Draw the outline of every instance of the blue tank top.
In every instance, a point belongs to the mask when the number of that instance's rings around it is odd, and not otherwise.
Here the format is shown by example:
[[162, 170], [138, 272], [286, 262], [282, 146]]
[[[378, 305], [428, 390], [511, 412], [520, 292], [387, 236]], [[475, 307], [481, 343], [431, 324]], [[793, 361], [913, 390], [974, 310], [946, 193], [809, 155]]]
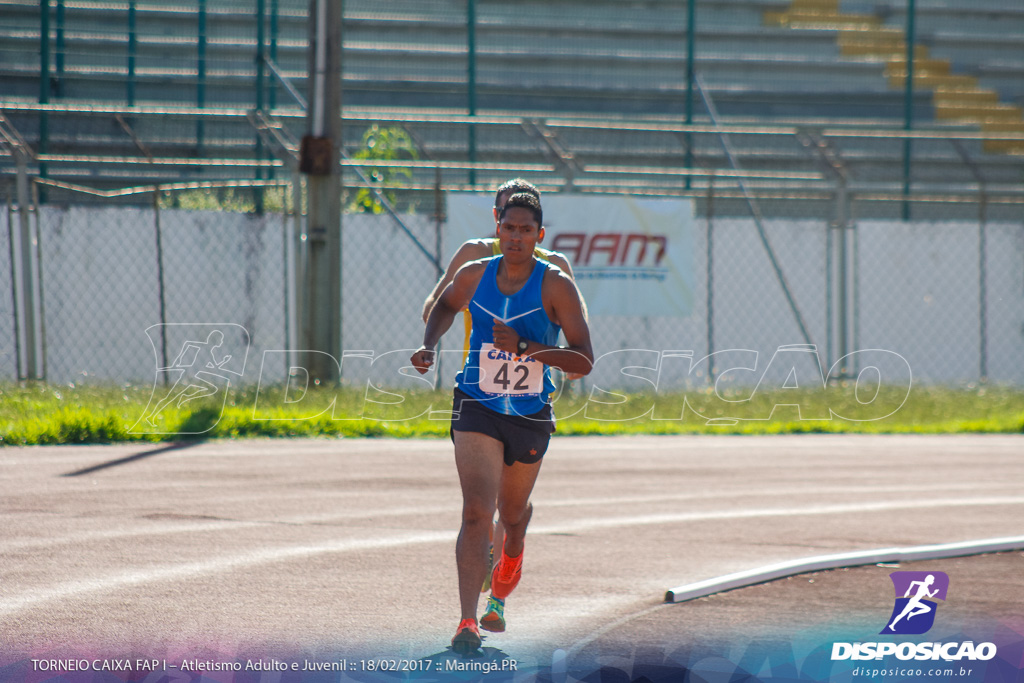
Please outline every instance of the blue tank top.
[[497, 274], [502, 255], [490, 259], [469, 305], [472, 322], [469, 351], [463, 370], [456, 376], [456, 385], [463, 392], [494, 411], [509, 415], [530, 415], [544, 409], [554, 388], [549, 367], [534, 358], [526, 358], [498, 350], [493, 345], [493, 322], [495, 318], [502, 320], [524, 338], [552, 346], [556, 345], [560, 328], [551, 321], [543, 307], [542, 284], [549, 265], [536, 259], [531, 275], [519, 291], [510, 296], [504, 295], [497, 286]]

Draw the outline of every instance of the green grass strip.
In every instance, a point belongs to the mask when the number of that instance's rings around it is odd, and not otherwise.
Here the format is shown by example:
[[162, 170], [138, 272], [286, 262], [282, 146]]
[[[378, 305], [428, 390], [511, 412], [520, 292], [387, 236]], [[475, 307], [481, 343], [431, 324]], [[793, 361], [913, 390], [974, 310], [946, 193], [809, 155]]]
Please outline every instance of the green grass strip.
[[[221, 402], [195, 400], [178, 405], [170, 404], [154, 418], [155, 427], [142, 422], [154, 393], [149, 386], [61, 386], [39, 383], [23, 384], [0, 384], [0, 445], [15, 445], [177, 441], [190, 438], [297, 437], [445, 437], [449, 426], [443, 414], [430, 417], [429, 410], [450, 410], [450, 392], [408, 392], [402, 397], [378, 393], [373, 402], [365, 402], [363, 390], [317, 388], [295, 401], [282, 387], [233, 389]], [[837, 384], [824, 391], [783, 391], [745, 395], [735, 391], [720, 397], [705, 389], [661, 395], [650, 393], [606, 395], [599, 399], [566, 392], [556, 403], [559, 435], [693, 434], [914, 433], [1024, 433], [1024, 390], [1000, 386], [914, 387], [908, 395], [905, 389], [884, 387], [869, 400], [857, 395], [853, 387]], [[153, 404], [163, 396], [163, 389], [157, 391]]]

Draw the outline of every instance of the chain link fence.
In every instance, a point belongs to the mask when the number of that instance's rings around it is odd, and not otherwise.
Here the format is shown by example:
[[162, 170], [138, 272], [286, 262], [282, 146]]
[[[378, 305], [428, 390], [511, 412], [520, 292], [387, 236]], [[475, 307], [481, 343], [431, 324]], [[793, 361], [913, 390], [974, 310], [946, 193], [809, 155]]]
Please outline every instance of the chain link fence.
[[905, 223], [897, 221], [866, 220], [855, 223], [854, 340], [859, 347], [902, 349], [921, 348], [910, 360], [916, 377], [960, 384], [987, 380], [1021, 384], [1020, 364], [1024, 359], [1024, 320], [1022, 302], [1024, 291], [1024, 226], [1020, 222], [934, 221]]
[[[1014, 0], [995, 1], [981, 20], [970, 0], [918, 7], [916, 36], [901, 1], [794, 4], [767, 0], [626, 3], [561, 0], [509, 4], [495, 0], [348, 0], [344, 7], [344, 198], [341, 337], [345, 350], [383, 352], [416, 346], [421, 336], [421, 302], [454, 250], [444, 219], [448, 191], [488, 192], [512, 175], [525, 176], [545, 192], [687, 198], [696, 208], [692, 240], [693, 306], [688, 317], [604, 315], [591, 320], [597, 353], [617, 352], [588, 382], [648, 388], [661, 351], [688, 351], [698, 367], [693, 375], [677, 366], [672, 381], [710, 381], [756, 353], [756, 370], [725, 374], [756, 382], [779, 352], [813, 349], [823, 374], [858, 349], [880, 348], [904, 355], [917, 380], [955, 384], [982, 380], [1024, 384], [1024, 285], [1022, 171], [1017, 121], [987, 124], [1024, 101], [1024, 64], [1014, 57], [1022, 23]], [[0, 219], [0, 377], [44, 376], [52, 382], [145, 382], [175, 359], [183, 339], [222, 322], [243, 330], [250, 352], [242, 381], [284, 381], [295, 355], [262, 353], [296, 348], [295, 285], [305, 267], [301, 202], [287, 201], [295, 142], [306, 130], [310, 2], [302, 0], [46, 3], [0, 0], [7, 21], [0, 33], [0, 71], [4, 81], [0, 186], [13, 194], [17, 153], [40, 182], [41, 203], [22, 196]], [[381, 189], [397, 214], [357, 212], [384, 210], [368, 187]], [[205, 205], [194, 187], [227, 186]], [[940, 59], [908, 63], [916, 44]], [[863, 371], [855, 357], [834, 371], [849, 376]], [[22, 207], [34, 237], [22, 248]], [[461, 349], [461, 331], [451, 331], [444, 347]], [[619, 371], [630, 364], [644, 369], [639, 380]], [[903, 87], [915, 67], [917, 90]]]
[[0, 377], [24, 377], [23, 371], [20, 366], [21, 354], [16, 299], [18, 289], [16, 285], [17, 279], [14, 268], [16, 257], [14, 251], [14, 232], [18, 219], [17, 213], [9, 205], [7, 210], [0, 213], [0, 265], [0, 290], [4, 294], [0, 299], [0, 369]]
[[[697, 207], [692, 238], [693, 308], [685, 317], [604, 315], [590, 320], [596, 354], [610, 354], [586, 382], [606, 388], [650, 388], [657, 379], [661, 352], [690, 352], [694, 365], [664, 364], [661, 379], [667, 383], [708, 382], [732, 368], [726, 382], [784, 384], [787, 378], [769, 376], [773, 358], [782, 352], [810, 350], [823, 375], [854, 377], [865, 369], [856, 359], [836, 363], [857, 350], [882, 349], [903, 356], [918, 382], [959, 385], [981, 381], [1022, 385], [1024, 375], [1024, 221], [858, 219], [858, 196], [835, 192], [829, 216], [851, 216], [845, 223], [821, 216], [817, 201], [795, 204], [808, 209], [806, 218], [776, 218], [755, 200], [758, 218], [716, 214], [717, 196], [709, 189]], [[43, 206], [29, 212], [32, 240], [26, 272], [17, 207], [0, 214], [0, 377], [13, 380], [37, 374], [54, 383], [152, 382], [155, 370], [170, 366], [189, 330], [183, 326], [233, 325], [247, 335], [249, 361], [238, 382], [284, 382], [295, 355], [263, 353], [295, 349], [295, 274], [303, 269], [303, 218], [291, 205], [263, 213], [179, 208], [189, 201], [164, 195], [150, 207]], [[421, 303], [456, 248], [440, 215], [345, 213], [342, 236], [342, 344], [344, 351], [370, 351], [375, 356], [416, 347], [422, 337]], [[459, 321], [443, 341], [443, 349], [460, 351], [464, 342]], [[31, 281], [35, 333], [29, 336], [24, 291]], [[449, 382], [459, 362], [446, 362], [440, 381]], [[36, 352], [35, 371], [26, 366], [30, 346]]]
[[[244, 328], [255, 348], [288, 349], [289, 312], [288, 266], [293, 220], [288, 214], [262, 214], [165, 208], [156, 200], [152, 207], [43, 206], [32, 213], [31, 230], [32, 249], [31, 278], [24, 278], [24, 263], [17, 257], [22, 242], [9, 221], [3, 226], [4, 242], [12, 239], [17, 247], [1, 266], [15, 295], [4, 297], [0, 353], [6, 361], [2, 376], [11, 378], [40, 377], [56, 383], [150, 382], [158, 369], [170, 366], [182, 342], [160, 327], [228, 323]], [[32, 305], [36, 324], [30, 334], [25, 305]], [[269, 377], [279, 382], [288, 369], [283, 366], [271, 370]], [[32, 286], [33, 300], [25, 304], [25, 287]], [[34, 350], [35, 362], [30, 361], [29, 348]]]

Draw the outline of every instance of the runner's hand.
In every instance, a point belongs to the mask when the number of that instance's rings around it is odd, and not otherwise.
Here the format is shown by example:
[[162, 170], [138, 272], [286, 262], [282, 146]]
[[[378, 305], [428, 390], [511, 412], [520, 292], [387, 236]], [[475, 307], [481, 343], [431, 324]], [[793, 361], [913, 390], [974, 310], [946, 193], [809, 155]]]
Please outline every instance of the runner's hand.
[[434, 363], [435, 355], [435, 351], [421, 346], [412, 356], [410, 360], [414, 368], [421, 374], [425, 374]]
[[518, 354], [517, 346], [520, 336], [515, 330], [507, 325], [495, 317], [492, 332], [495, 347], [502, 351], [513, 354]]

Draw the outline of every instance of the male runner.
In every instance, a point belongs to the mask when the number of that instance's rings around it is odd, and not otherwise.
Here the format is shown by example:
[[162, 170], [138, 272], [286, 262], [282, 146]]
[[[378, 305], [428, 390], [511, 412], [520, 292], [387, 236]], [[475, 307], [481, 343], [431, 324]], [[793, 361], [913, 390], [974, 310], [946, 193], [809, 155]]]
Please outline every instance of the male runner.
[[[422, 314], [425, 323], [437, 299], [454, 277], [459, 268], [469, 262], [502, 254], [499, 241], [495, 236], [479, 239], [470, 239], [463, 243], [452, 258], [444, 274], [424, 302]], [[500, 210], [511, 195], [523, 192], [533, 195], [540, 202], [540, 191], [531, 183], [521, 178], [515, 178], [507, 181], [497, 189], [492, 210], [495, 221], [497, 225]], [[483, 628], [499, 631], [504, 630], [504, 622], [502, 614], [504, 604], [500, 601], [489, 601], [489, 607], [482, 620]], [[564, 254], [539, 247], [535, 248], [534, 255], [539, 259], [547, 261], [557, 266], [570, 277], [574, 278], [570, 263]], [[500, 520], [495, 523], [492, 535], [493, 542], [500, 544], [503, 531]], [[468, 341], [470, 336], [471, 318], [467, 309], [465, 313], [465, 324], [468, 354]], [[485, 577], [481, 592], [487, 592], [490, 587], [490, 574]], [[578, 379], [583, 375], [572, 373], [565, 378], [571, 381]], [[493, 549], [490, 554], [493, 561]]]
[[[451, 432], [463, 498], [462, 523], [456, 547], [461, 619], [451, 646], [462, 655], [478, 650], [481, 643], [476, 615], [481, 584], [487, 571], [487, 554], [491, 523], [496, 506], [505, 530], [504, 543], [491, 577], [492, 596], [503, 601], [517, 585], [521, 575], [525, 534], [531, 508], [529, 499], [555, 424], [548, 396], [554, 388], [549, 367], [586, 375], [593, 367], [593, 353], [581, 298], [572, 280], [564, 272], [536, 258], [533, 251], [544, 235], [541, 206], [534, 196], [522, 193], [513, 195], [500, 211], [496, 233], [503, 255], [468, 263], [459, 269], [430, 312], [422, 346], [412, 355], [411, 362], [421, 374], [434, 363], [434, 348], [459, 311], [469, 305], [473, 321], [469, 356], [456, 381]], [[567, 347], [555, 346], [560, 330], [565, 336]]]

